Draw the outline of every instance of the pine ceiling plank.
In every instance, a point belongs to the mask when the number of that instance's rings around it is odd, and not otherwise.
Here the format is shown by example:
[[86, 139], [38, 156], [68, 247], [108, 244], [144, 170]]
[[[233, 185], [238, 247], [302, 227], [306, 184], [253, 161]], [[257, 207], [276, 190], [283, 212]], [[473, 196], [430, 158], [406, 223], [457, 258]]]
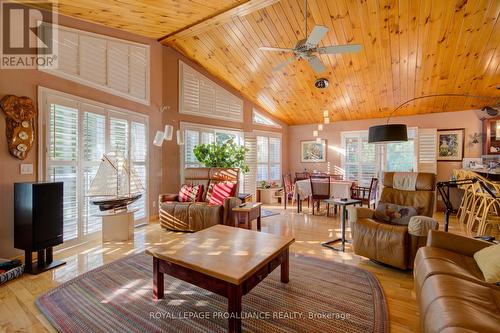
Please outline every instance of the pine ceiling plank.
[[[463, 1], [401, 0], [309, 0], [308, 33], [316, 25], [324, 25], [331, 29], [319, 45], [359, 43], [364, 46], [359, 54], [320, 55], [328, 69], [322, 75], [330, 80], [328, 89], [318, 90], [313, 86], [317, 76], [305, 61], [293, 62], [279, 72], [272, 72], [272, 68], [290, 57], [287, 53], [258, 51], [259, 46], [293, 47], [297, 40], [305, 37], [303, 0], [282, 0], [272, 5], [249, 13], [243, 17], [234, 17], [220, 25], [213, 26], [199, 33], [167, 43], [203, 65], [209, 72], [231, 84], [256, 104], [289, 124], [314, 123], [321, 122], [324, 108], [330, 110], [332, 120], [364, 119], [388, 116], [398, 104], [412, 97], [441, 92], [462, 92], [478, 94], [489, 92], [493, 96], [500, 96], [500, 92], [493, 90], [500, 81], [498, 65], [500, 61], [497, 0], [473, 0]], [[435, 98], [414, 101], [397, 114], [419, 114], [477, 107], [482, 101], [451, 98]]]

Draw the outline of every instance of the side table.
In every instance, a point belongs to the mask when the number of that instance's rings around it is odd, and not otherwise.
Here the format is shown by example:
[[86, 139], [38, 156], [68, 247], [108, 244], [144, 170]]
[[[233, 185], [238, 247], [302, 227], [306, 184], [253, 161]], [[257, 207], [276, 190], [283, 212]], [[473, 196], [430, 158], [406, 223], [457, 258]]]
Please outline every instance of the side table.
[[233, 208], [233, 212], [235, 212], [235, 227], [242, 227], [251, 230], [251, 223], [253, 220], [257, 220], [257, 230], [260, 231], [261, 229], [261, 203], [257, 202], [250, 202]]
[[[347, 210], [347, 206], [352, 205], [360, 204], [363, 202], [360, 200], [350, 199], [346, 200], [336, 199], [328, 199], [323, 201], [327, 203], [327, 204], [337, 206], [337, 205], [342, 207], [341, 226], [341, 238], [336, 239], [323, 242], [321, 245], [337, 251], [345, 252], [345, 242], [350, 243], [350, 241], [347, 241], [345, 237], [346, 222]], [[341, 242], [341, 247], [336, 247], [330, 244], [337, 242]]]

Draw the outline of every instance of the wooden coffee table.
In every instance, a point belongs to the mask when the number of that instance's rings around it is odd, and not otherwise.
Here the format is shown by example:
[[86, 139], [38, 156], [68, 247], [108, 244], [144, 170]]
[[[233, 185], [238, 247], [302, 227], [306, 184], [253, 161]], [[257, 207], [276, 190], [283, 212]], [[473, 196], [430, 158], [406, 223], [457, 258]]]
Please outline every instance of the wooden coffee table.
[[280, 236], [239, 228], [217, 225], [191, 234], [187, 234], [181, 237], [180, 241], [171, 245], [146, 249], [146, 254], [153, 256], [153, 298], [157, 300], [164, 297], [164, 273], [228, 298], [229, 327], [227, 332], [241, 332], [242, 296], [249, 292], [277, 267], [281, 265], [281, 282], [288, 283], [289, 279], [289, 246], [296, 240], [290, 236]]

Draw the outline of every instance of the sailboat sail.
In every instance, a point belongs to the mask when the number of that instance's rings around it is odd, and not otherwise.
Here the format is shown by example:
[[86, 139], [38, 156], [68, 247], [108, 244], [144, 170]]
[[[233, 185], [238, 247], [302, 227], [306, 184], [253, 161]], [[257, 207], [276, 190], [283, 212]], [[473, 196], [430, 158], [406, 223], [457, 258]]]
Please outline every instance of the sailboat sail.
[[95, 176], [90, 185], [88, 196], [94, 198], [90, 200], [95, 204], [99, 205], [101, 210], [105, 210], [120, 207], [126, 207], [126, 205], [140, 198], [144, 188], [138, 176], [122, 153], [116, 152], [112, 152], [103, 155], [99, 168]]

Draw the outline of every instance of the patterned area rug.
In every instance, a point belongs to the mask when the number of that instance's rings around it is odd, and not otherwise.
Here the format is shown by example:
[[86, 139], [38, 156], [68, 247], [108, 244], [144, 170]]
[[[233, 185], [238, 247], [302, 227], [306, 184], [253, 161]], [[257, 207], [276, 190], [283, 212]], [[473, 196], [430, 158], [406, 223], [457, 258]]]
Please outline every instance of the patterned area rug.
[[[165, 275], [165, 298], [157, 303], [152, 300], [152, 258], [144, 254], [136, 254], [118, 260], [88, 272], [55, 288], [39, 298], [35, 303], [58, 331], [67, 332], [227, 332], [227, 302], [225, 298]], [[307, 257], [290, 255], [290, 281], [287, 285], [280, 282], [280, 272], [279, 267], [248, 294], [243, 297], [243, 332], [388, 332], [387, 309], [383, 291], [373, 274], [353, 266]]]

